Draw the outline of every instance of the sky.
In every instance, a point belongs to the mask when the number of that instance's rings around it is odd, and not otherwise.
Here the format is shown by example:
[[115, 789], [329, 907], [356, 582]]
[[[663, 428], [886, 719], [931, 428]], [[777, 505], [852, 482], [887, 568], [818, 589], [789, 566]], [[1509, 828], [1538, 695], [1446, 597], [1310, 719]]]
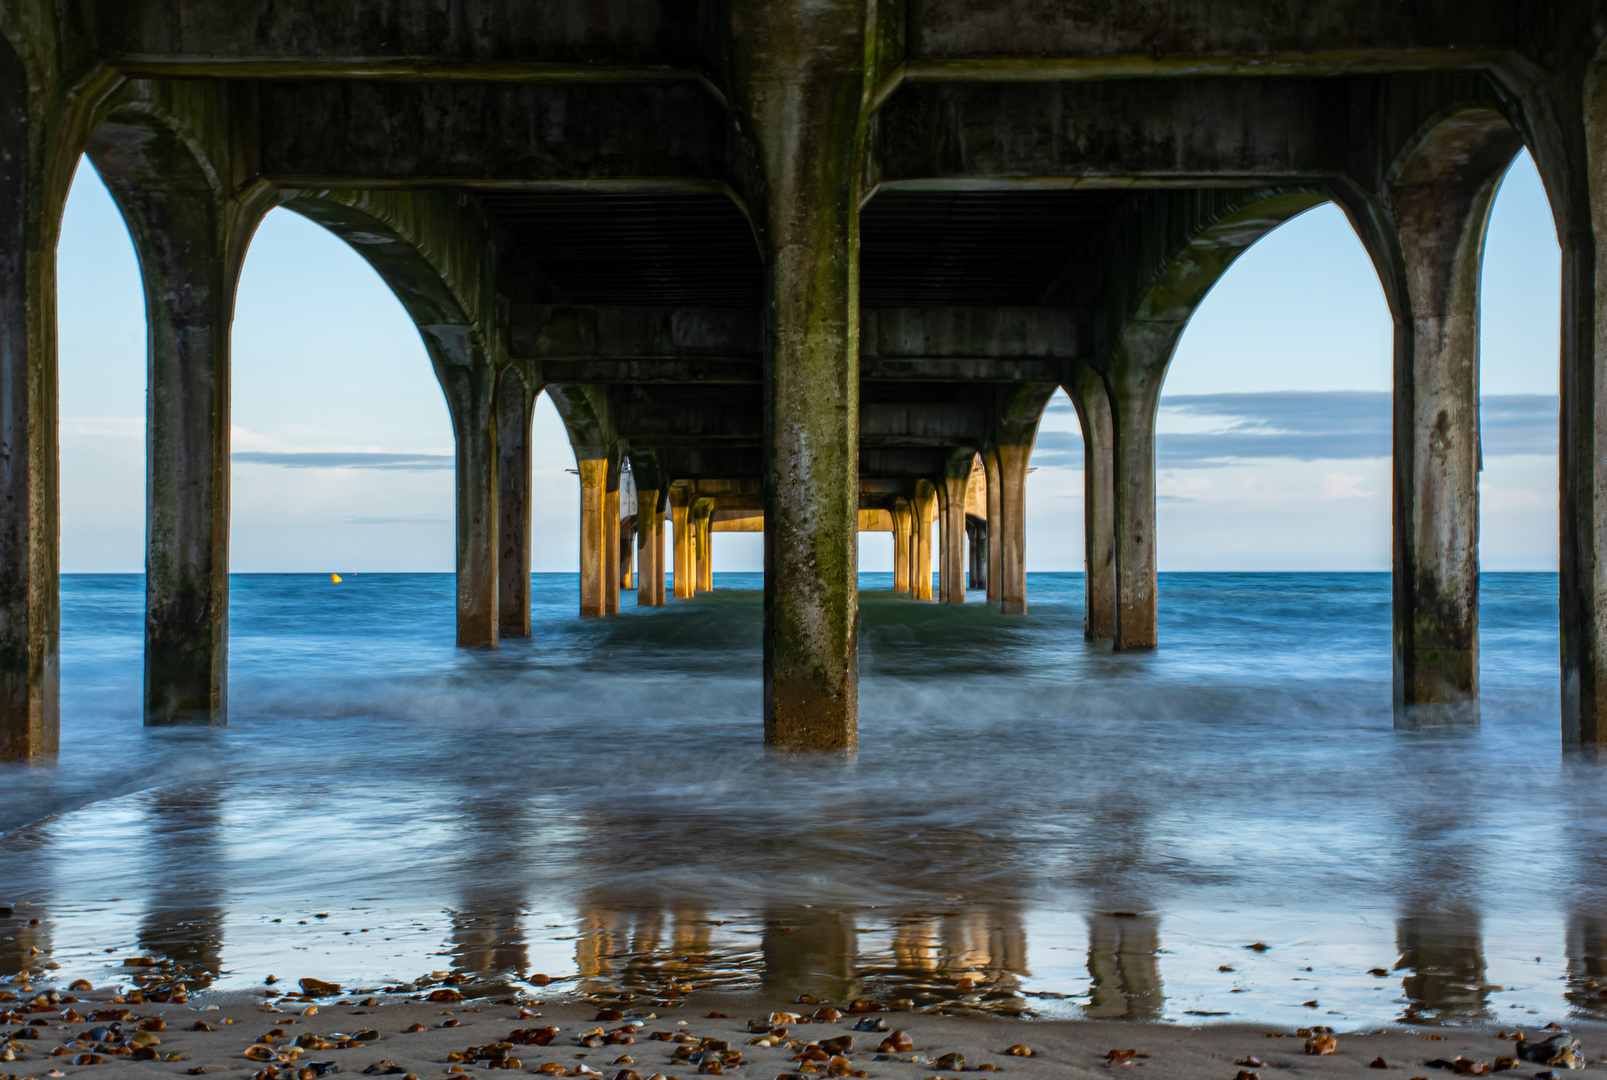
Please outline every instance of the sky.
[[[1181, 340], [1166, 381], [1159, 431], [1158, 551], [1161, 570], [1388, 570], [1390, 549], [1389, 424], [1391, 322], [1375, 272], [1343, 214], [1326, 204], [1286, 223], [1243, 254], [1202, 303]], [[235, 572], [451, 571], [453, 565], [452, 439], [448, 412], [417, 332], [378, 276], [344, 242], [287, 209], [269, 213], [249, 249], [239, 287], [233, 333], [233, 459], [231, 566]], [[88, 161], [81, 165], [66, 210], [59, 250], [62, 561], [64, 572], [139, 572], [144, 562], [145, 324], [138, 267], [125, 225]], [[1557, 562], [1556, 414], [1560, 256], [1546, 198], [1526, 153], [1504, 181], [1492, 214], [1483, 276], [1481, 561], [1489, 570], [1555, 570]], [[1028, 481], [1027, 562], [1031, 571], [1078, 570], [1082, 562], [1082, 450], [1074, 412], [1062, 392], [1044, 415]], [[578, 553], [578, 484], [561, 421], [543, 396], [534, 424], [533, 569], [573, 573]], [[760, 570], [762, 536], [721, 533], [714, 540], [716, 572]], [[861, 535], [861, 570], [890, 571], [893, 551], [889, 534]]]

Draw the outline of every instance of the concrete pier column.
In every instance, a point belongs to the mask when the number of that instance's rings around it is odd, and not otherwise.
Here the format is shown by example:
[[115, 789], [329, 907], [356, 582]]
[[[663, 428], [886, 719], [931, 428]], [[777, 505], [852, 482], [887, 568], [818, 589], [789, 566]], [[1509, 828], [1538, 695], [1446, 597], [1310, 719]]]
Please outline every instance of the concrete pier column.
[[1115, 600], [1115, 491], [1113, 481], [1114, 426], [1108, 393], [1102, 375], [1087, 364], [1078, 364], [1065, 389], [1077, 412], [1083, 437], [1085, 486], [1084, 509], [1085, 552], [1085, 638], [1096, 641], [1113, 640], [1116, 631]]
[[693, 509], [695, 554], [696, 564], [696, 586], [699, 591], [713, 591], [712, 570], [712, 545], [714, 504], [712, 500], [698, 500]]
[[986, 590], [988, 586], [988, 556], [989, 550], [986, 521], [972, 516], [966, 515], [966, 530], [968, 542], [968, 588], [974, 590]]
[[937, 516], [937, 498], [935, 484], [926, 480], [919, 480], [916, 485], [912, 516], [914, 523], [912, 573], [912, 595], [914, 599], [928, 601], [933, 600], [932, 561], [932, 526]]
[[996, 447], [1000, 479], [999, 603], [1002, 613], [1021, 614], [1026, 611], [1025, 546], [1026, 474], [1032, 446], [1030, 441], [1024, 444], [1017, 442], [1001, 443]]
[[616, 454], [609, 457], [602, 504], [602, 545], [599, 569], [602, 579], [603, 615], [618, 614], [620, 605], [619, 542], [619, 459]]
[[532, 517], [530, 499], [532, 468], [530, 437], [534, 402], [540, 388], [531, 385], [516, 367], [504, 368], [497, 393], [498, 569], [498, 617], [500, 637], [529, 637], [531, 633], [531, 565]]
[[726, 53], [727, 88], [747, 146], [746, 174], [766, 277], [767, 357], [763, 379], [765, 554], [764, 710], [766, 743], [787, 751], [851, 751], [857, 744], [857, 570], [859, 387], [858, 233], [862, 147], [874, 82], [866, 68], [875, 44], [870, 35], [875, 7], [864, 0], [723, 0], [719, 28], [732, 47]]
[[662, 562], [662, 519], [659, 506], [660, 496], [659, 490], [638, 488], [637, 565], [637, 602], [639, 607], [660, 606], [663, 602], [664, 576]]
[[580, 615], [584, 617], [601, 617], [607, 614], [604, 583], [605, 567], [612, 557], [605, 558], [607, 532], [605, 522], [608, 461], [605, 457], [578, 460], [580, 484], [580, 544], [579, 559]]
[[981, 452], [987, 484], [987, 569], [985, 585], [989, 604], [1000, 602], [1001, 574], [1001, 554], [1003, 546], [1003, 536], [1001, 478], [999, 458], [996, 447], [990, 444]]
[[937, 538], [934, 557], [937, 574], [937, 582], [933, 597], [940, 603], [946, 602], [948, 579], [947, 552], [949, 543], [947, 509], [947, 491], [945, 483], [939, 482], [935, 484], [935, 501], [934, 514], [937, 527]]
[[909, 501], [900, 497], [895, 502], [891, 512], [893, 523], [892, 533], [894, 545], [894, 590], [900, 592], [909, 593], [911, 585], [911, 556], [910, 551], [913, 529], [910, 520], [911, 511]]
[[942, 592], [940, 598], [944, 603], [964, 604], [966, 591], [965, 554], [967, 531], [965, 510], [967, 485], [971, 470], [971, 458], [968, 453], [963, 461], [955, 464], [943, 481], [942, 509], [944, 526], [942, 561], [944, 567]]
[[1398, 726], [1468, 722], [1478, 719], [1478, 474], [1482, 466], [1478, 417], [1479, 293], [1486, 225], [1500, 181], [1522, 142], [1503, 118], [1491, 110], [1470, 110], [1442, 122], [1421, 141], [1388, 186], [1387, 198], [1399, 237], [1410, 318], [1406, 325], [1397, 317], [1394, 412], [1393, 696]]
[[1113, 376], [1111, 403], [1115, 440], [1112, 458], [1116, 516], [1115, 559], [1116, 606], [1114, 645], [1117, 650], [1153, 649], [1158, 645], [1158, 587], [1155, 537], [1156, 514], [1155, 422], [1161, 388], [1175, 339], [1169, 339], [1147, 361], [1119, 366]]
[[229, 344], [234, 278], [222, 241], [221, 209], [186, 148], [170, 135], [156, 151], [138, 144], [150, 129], [120, 127], [104, 134], [94, 151], [135, 242], [144, 285], [148, 329], [146, 609], [144, 715], [146, 724], [224, 724], [226, 716], [229, 496]]
[[488, 364], [460, 365], [436, 359], [435, 369], [448, 401], [454, 427], [457, 549], [456, 567], [457, 644], [464, 647], [497, 648], [499, 640], [498, 512], [497, 451], [494, 410], [496, 375]]
[[266, 190], [247, 190], [231, 198], [218, 191], [213, 162], [203, 162], [190, 142], [152, 115], [120, 112], [94, 132], [88, 151], [124, 217], [138, 256], [146, 303], [148, 375], [145, 678], [143, 710], [146, 724], [223, 724], [226, 720], [230, 417], [230, 336], [235, 287], [247, 240], [272, 202]]
[[689, 493], [682, 485], [671, 485], [669, 496], [673, 533], [672, 538], [673, 562], [673, 596], [678, 599], [687, 599], [696, 596], [694, 558], [691, 530]]
[[638, 529], [639, 517], [621, 519], [620, 536], [618, 547], [619, 569], [619, 587], [622, 594], [636, 588], [637, 569], [636, 564], [636, 534]]
[[52, 165], [52, 152], [64, 139], [59, 112], [42, 107], [33, 79], [4, 36], [0, 37], [0, 153], [0, 435], [7, 451], [0, 459], [0, 761], [55, 754], [59, 746], [59, 498], [57, 419], [56, 256], [59, 228], [77, 146]]

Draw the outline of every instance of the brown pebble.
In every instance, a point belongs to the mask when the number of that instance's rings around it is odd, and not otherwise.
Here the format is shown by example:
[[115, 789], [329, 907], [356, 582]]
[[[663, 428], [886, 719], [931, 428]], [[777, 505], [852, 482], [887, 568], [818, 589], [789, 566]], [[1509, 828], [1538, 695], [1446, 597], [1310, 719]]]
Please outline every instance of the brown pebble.
[[1375, 1069], [1389, 1069], [1390, 1067], [1385, 1059], [1380, 1056], [1369, 1063], [1368, 1067]]
[[1003, 1053], [1008, 1056], [1026, 1057], [1033, 1056], [1034, 1052], [1032, 1049], [1024, 1044], [1017, 1043], [1008, 1047]]
[[1309, 1055], [1332, 1055], [1336, 1053], [1337, 1047], [1337, 1039], [1331, 1035], [1314, 1035], [1305, 1041], [1305, 1053]]

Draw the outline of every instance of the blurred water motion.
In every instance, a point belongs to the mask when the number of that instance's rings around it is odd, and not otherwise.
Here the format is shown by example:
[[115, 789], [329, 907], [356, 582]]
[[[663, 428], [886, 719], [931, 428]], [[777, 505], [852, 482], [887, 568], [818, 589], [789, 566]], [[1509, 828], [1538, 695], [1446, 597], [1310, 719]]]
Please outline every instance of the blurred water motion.
[[1555, 576], [1486, 575], [1483, 593], [1483, 721], [1479, 728], [1403, 734], [1391, 728], [1387, 575], [1162, 575], [1162, 650], [1120, 657], [1082, 640], [1080, 575], [1032, 575], [1028, 617], [911, 602], [868, 574], [862, 605], [861, 749], [856, 764], [769, 759], [760, 748], [758, 578], [722, 577], [714, 594], [604, 621], [578, 621], [572, 575], [536, 578], [535, 637], [487, 654], [453, 649], [450, 576], [348, 576], [337, 591], [321, 575], [236, 577], [233, 596], [230, 728], [143, 730], [138, 723], [143, 585], [138, 577], [67, 577], [63, 596], [63, 753], [59, 766], [0, 769], [0, 975], [58, 962], [60, 976], [132, 979], [121, 959], [142, 954], [217, 988], [258, 985], [269, 973], [377, 986], [451, 969], [486, 987], [523, 986], [541, 972], [564, 990], [675, 1002], [711, 989], [842, 1001], [859, 996], [965, 1011], [1182, 1021], [1536, 1023], [1607, 1013], [1607, 780], [1599, 767], [1563, 759], [1558, 746]]

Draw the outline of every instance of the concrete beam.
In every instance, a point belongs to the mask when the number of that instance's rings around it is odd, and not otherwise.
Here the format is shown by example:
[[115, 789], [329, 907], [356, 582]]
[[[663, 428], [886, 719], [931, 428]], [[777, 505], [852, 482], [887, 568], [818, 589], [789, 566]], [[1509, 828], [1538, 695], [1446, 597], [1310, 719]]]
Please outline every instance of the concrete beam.
[[983, 5], [969, 0], [926, 0], [910, 12], [905, 78], [993, 81], [1036, 79], [1115, 78], [1154, 75], [1187, 76], [1228, 72], [1276, 74], [1339, 74], [1347, 71], [1444, 69], [1492, 62], [1491, 52], [1516, 45], [1518, 26], [1511, 7], [1496, 0], [1432, 0], [1411, 4], [1309, 4], [1291, 8], [1274, 0], [1231, 0], [1200, 6], [1179, 7], [1163, 0], [1071, 7], [1046, 0], [997, 0]]
[[509, 184], [522, 177], [544, 184], [662, 182], [719, 187], [726, 179], [729, 127], [719, 103], [703, 86], [688, 81], [659, 84], [572, 81], [561, 83], [317, 80], [269, 81], [258, 89], [261, 168], [264, 175], [287, 186]]
[[878, 187], [923, 190], [1033, 186], [1075, 187], [1313, 182], [1343, 173], [1349, 159], [1352, 112], [1351, 79], [1167, 78], [1096, 82], [923, 83], [903, 86], [876, 115], [869, 166]]

